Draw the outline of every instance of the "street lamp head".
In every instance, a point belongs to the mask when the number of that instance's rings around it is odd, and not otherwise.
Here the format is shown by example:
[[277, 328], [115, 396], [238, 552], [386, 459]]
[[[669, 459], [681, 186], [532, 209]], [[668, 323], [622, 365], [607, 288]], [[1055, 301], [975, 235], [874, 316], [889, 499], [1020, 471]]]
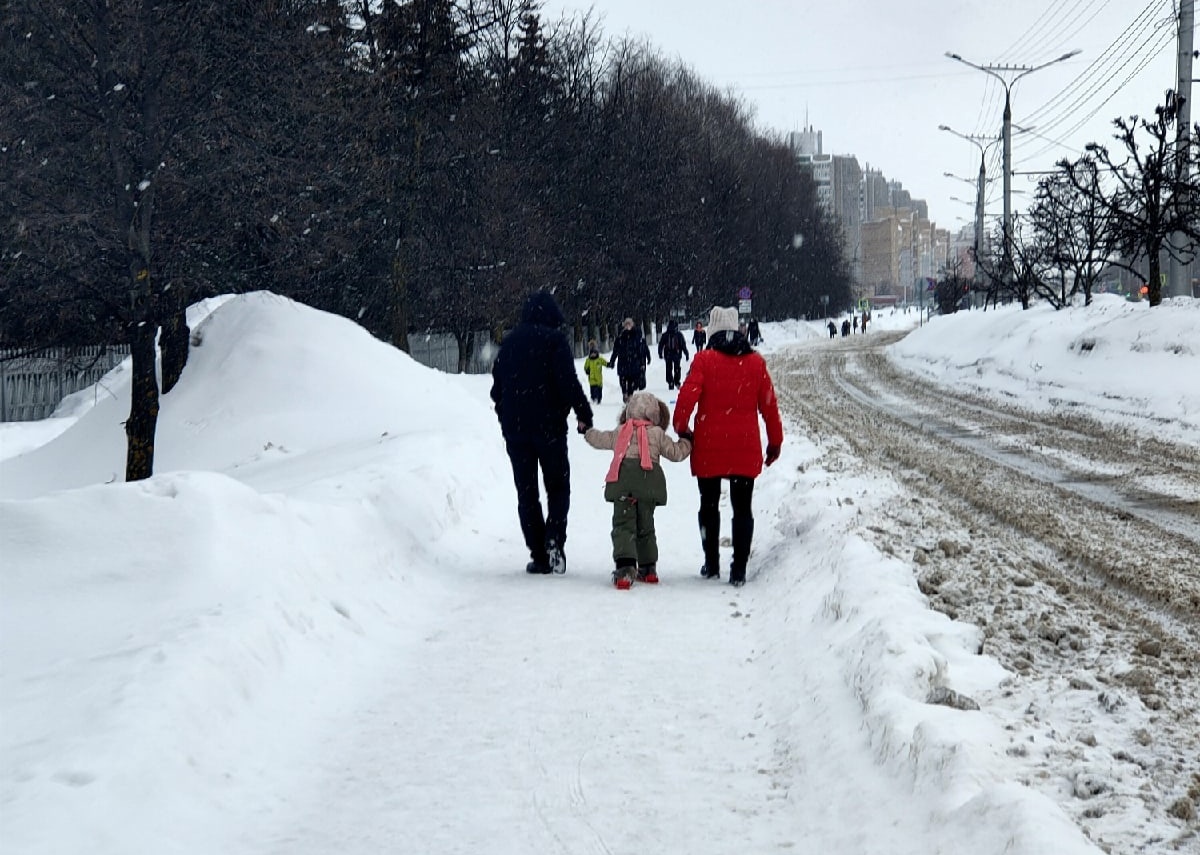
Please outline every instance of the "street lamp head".
[[958, 54], [946, 51], [945, 56], [962, 62], [962, 57]]
[[1081, 49], [1075, 49], [1059, 57], [1055, 62], [1062, 61], [1073, 57], [1081, 53]]

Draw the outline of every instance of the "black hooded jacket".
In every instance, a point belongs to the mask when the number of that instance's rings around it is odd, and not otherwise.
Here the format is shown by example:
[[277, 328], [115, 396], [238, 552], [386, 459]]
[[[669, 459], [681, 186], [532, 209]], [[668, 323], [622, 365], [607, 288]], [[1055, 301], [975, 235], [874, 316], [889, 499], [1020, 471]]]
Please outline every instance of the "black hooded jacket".
[[677, 322], [673, 320], [668, 322], [667, 331], [661, 336], [658, 346], [659, 358], [668, 361], [677, 362], [686, 357], [690, 359], [689, 353], [684, 336], [679, 330]]
[[592, 422], [592, 411], [586, 394], [577, 376], [569, 342], [560, 329], [565, 320], [552, 295], [539, 291], [528, 298], [523, 308], [520, 322], [504, 339], [492, 370], [493, 384], [490, 392], [506, 439], [534, 440], [564, 435], [567, 430], [566, 416], [573, 409], [578, 419], [589, 427]]
[[709, 337], [708, 348], [732, 356], [741, 356], [752, 352], [753, 350], [745, 335], [738, 331], [720, 331]]
[[631, 329], [622, 329], [613, 341], [611, 366], [615, 368], [619, 376], [626, 377], [636, 377], [642, 374], [650, 361], [650, 352], [642, 333], [635, 327]]

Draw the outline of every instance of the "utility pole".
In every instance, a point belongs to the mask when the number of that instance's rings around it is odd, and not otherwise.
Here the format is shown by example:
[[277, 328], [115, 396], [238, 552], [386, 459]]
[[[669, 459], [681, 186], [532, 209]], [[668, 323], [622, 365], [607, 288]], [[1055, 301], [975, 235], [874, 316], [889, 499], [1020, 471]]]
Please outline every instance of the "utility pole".
[[[950, 133], [972, 143], [980, 150], [980, 165], [977, 182], [977, 191], [975, 211], [974, 238], [974, 248], [973, 293], [972, 302], [974, 302], [974, 295], [983, 289], [983, 272], [979, 261], [985, 244], [985, 227], [984, 218], [986, 175], [986, 159], [988, 150], [997, 143], [1002, 141], [1002, 137], [993, 138], [963, 134], [946, 125], [938, 125], [939, 129]], [[945, 172], [947, 177], [957, 177]]]
[[[947, 57], [986, 73], [1000, 81], [1005, 91], [1002, 132], [1003, 148], [1003, 250], [1004, 276], [1011, 277], [1011, 194], [1012, 158], [1011, 136], [1012, 130], [1011, 90], [1018, 80], [1034, 72], [1076, 56], [1081, 51], [1073, 50], [1057, 58], [1035, 66], [991, 65], [983, 66], [970, 62], [957, 54], [946, 52]], [[1003, 75], [1014, 75], [1009, 78]]]
[[[1176, 192], [1182, 192], [1189, 176], [1188, 152], [1190, 145], [1190, 99], [1192, 84], [1194, 49], [1194, 0], [1180, 0], [1178, 28], [1177, 81], [1175, 97], [1177, 130], [1176, 153], [1177, 182]], [[1169, 260], [1167, 295], [1172, 296], [1193, 296], [1190, 278], [1192, 264], [1184, 264], [1172, 254]], [[1182, 247], [1187, 239], [1182, 233], [1176, 233], [1172, 242], [1173, 247]]]

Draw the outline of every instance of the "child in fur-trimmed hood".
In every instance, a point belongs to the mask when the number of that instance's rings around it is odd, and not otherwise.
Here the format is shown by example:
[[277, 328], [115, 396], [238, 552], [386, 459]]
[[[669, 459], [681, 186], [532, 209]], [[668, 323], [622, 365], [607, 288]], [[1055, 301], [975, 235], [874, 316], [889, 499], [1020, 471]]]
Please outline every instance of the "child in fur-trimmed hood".
[[670, 425], [670, 410], [667, 404], [647, 392], [634, 392], [626, 403], [617, 429], [605, 431], [592, 428], [585, 433], [585, 439], [593, 448], [613, 450], [613, 459], [606, 478], [605, 498], [613, 504], [612, 540], [615, 568], [613, 579], [617, 588], [629, 589], [635, 574], [640, 582], [658, 583], [656, 569], [658, 551], [654, 522], [654, 510], [667, 502], [666, 479], [659, 462], [661, 456], [675, 462], [684, 461], [693, 450], [689, 439], [672, 440], [664, 430]]

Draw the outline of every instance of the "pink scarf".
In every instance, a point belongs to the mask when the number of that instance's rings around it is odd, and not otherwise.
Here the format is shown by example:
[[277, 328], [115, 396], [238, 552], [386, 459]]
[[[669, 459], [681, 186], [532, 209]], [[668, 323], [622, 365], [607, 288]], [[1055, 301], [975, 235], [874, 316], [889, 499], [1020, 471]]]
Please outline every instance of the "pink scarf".
[[641, 469], [646, 470], [652, 469], [653, 463], [650, 455], [647, 428], [655, 423], [645, 420], [629, 419], [619, 427], [614, 447], [614, 455], [606, 477], [606, 483], [617, 482], [620, 465], [631, 442], [636, 428]]

